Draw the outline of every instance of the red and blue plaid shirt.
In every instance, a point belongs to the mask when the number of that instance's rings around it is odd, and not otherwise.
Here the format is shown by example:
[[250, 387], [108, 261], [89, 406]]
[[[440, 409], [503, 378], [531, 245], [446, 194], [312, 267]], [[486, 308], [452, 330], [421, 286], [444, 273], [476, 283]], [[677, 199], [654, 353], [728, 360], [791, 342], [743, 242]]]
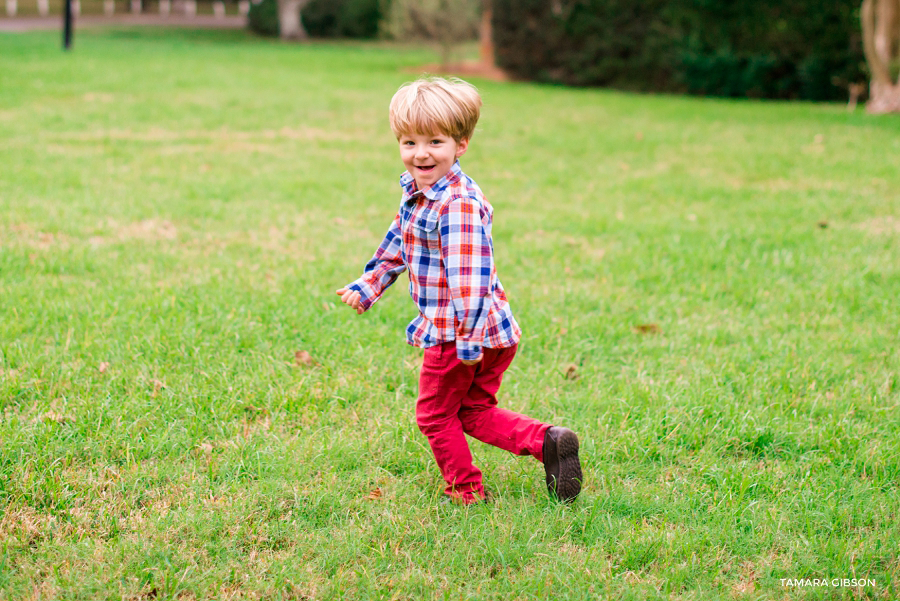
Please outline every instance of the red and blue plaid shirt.
[[475, 182], [463, 173], [458, 160], [446, 175], [428, 188], [419, 191], [412, 175], [405, 171], [400, 180], [403, 193], [399, 211], [373, 258], [366, 264], [363, 276], [346, 287], [360, 292], [362, 309], [368, 310], [403, 271], [409, 270], [409, 292], [420, 313], [406, 329], [408, 344], [425, 348], [455, 339], [458, 359], [473, 360], [482, 357], [482, 347], [501, 348], [515, 346], [522, 333], [514, 318], [494, 265], [491, 231], [492, 223], [492, 208]]

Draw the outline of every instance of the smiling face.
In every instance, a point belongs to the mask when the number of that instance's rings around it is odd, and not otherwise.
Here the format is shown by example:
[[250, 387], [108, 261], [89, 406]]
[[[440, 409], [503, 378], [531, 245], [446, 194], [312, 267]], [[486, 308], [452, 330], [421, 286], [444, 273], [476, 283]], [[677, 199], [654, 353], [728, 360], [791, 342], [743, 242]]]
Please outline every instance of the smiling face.
[[401, 158], [406, 168], [415, 179], [418, 189], [422, 190], [434, 184], [448, 173], [457, 159], [466, 152], [468, 145], [468, 139], [463, 139], [458, 143], [453, 137], [440, 134], [436, 135], [410, 134], [400, 135], [399, 142]]

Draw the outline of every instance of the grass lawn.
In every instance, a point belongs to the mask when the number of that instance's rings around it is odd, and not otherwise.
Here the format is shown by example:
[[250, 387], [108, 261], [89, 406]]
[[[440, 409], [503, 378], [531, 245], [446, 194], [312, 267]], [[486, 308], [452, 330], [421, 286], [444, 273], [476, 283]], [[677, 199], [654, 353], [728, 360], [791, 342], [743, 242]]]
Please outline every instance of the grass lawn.
[[[900, 318], [900, 119], [847, 112], [843, 106], [681, 98], [475, 80], [485, 100], [482, 122], [463, 163], [495, 207], [494, 236], [499, 273], [525, 335], [501, 393], [503, 405], [579, 432], [587, 484], [576, 505], [561, 507], [547, 498], [540, 464], [473, 442], [473, 451], [497, 500], [490, 507], [441, 506], [441, 477], [413, 418], [421, 351], [405, 345], [403, 329], [415, 311], [402, 280], [364, 317], [340, 305], [332, 291], [358, 276], [397, 211], [401, 162], [387, 122], [387, 102], [414, 66], [435, 61], [427, 50], [380, 44], [285, 45], [233, 32], [100, 30], [78, 32], [73, 53], [62, 53], [58, 32], [0, 35], [0, 599], [807, 599], [900, 598]], [[828, 587], [782, 582], [825, 578]]]

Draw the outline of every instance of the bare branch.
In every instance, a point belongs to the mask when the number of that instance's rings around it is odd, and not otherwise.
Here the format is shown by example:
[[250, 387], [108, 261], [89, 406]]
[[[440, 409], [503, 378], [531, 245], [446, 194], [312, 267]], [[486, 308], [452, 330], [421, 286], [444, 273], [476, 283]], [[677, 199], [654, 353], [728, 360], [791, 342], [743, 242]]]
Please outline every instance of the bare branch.
[[443, 68], [447, 68], [454, 52], [460, 43], [476, 39], [478, 35], [480, 21], [479, 12], [482, 0], [393, 0], [391, 4], [391, 12], [388, 25], [390, 32], [396, 37], [402, 39], [419, 39], [433, 43], [437, 48]]

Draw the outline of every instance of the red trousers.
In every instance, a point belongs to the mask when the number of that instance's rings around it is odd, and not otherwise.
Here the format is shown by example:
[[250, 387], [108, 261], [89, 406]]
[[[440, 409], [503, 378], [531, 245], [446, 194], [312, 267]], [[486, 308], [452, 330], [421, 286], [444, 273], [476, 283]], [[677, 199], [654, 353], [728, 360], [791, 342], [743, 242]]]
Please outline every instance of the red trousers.
[[499, 389], [503, 374], [514, 358], [517, 347], [498, 349], [483, 348], [483, 361], [469, 367], [457, 359], [455, 342], [452, 341], [425, 349], [416, 410], [417, 423], [421, 431], [428, 439], [438, 465], [447, 484], [445, 493], [467, 503], [474, 502], [485, 497], [481, 471], [474, 465], [465, 434], [484, 442], [519, 455], [531, 455], [541, 461], [544, 434], [550, 426], [523, 415], [497, 407], [496, 393]]

